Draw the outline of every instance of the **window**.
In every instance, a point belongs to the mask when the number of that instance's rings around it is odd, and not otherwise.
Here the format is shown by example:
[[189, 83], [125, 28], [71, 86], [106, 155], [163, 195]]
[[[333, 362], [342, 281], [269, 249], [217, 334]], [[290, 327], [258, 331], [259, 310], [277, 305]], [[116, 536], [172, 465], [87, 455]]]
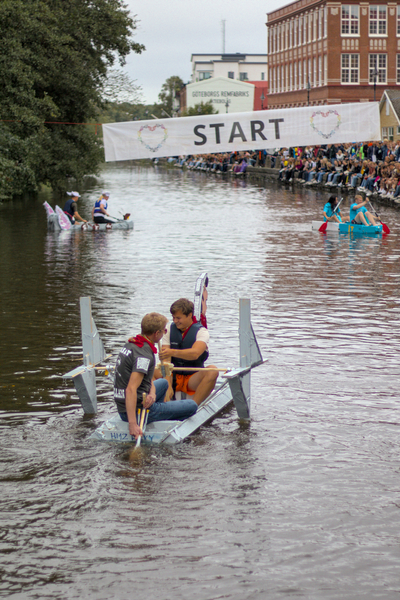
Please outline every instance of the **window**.
[[323, 35], [323, 10], [322, 7], [319, 11], [318, 31], [318, 39], [322, 39]]
[[199, 81], [205, 80], [210, 78], [212, 77], [212, 73], [209, 71], [200, 71], [199, 74]]
[[398, 54], [396, 58], [397, 58], [397, 64], [396, 75], [397, 73], [396, 81], [399, 85], [400, 81], [400, 54]]
[[312, 38], [312, 17], [313, 19], [312, 14], [309, 14], [308, 23], [308, 41], [311, 42]]
[[388, 139], [388, 141], [394, 141], [394, 128], [392, 127], [383, 127], [382, 130], [382, 139]]
[[359, 35], [359, 6], [355, 5], [342, 5], [341, 16], [341, 31], [342, 35]]
[[299, 19], [299, 25], [298, 38], [298, 42], [300, 46], [302, 43], [302, 29], [303, 19], [301, 16]]
[[397, 129], [397, 135], [400, 135], [400, 126], [398, 126]]
[[248, 80], [248, 73], [244, 72], [245, 73], [240, 73], [239, 76], [240, 81], [244, 81]]
[[294, 47], [298, 46], [297, 45], [297, 36], [298, 26], [298, 22], [297, 18], [294, 22], [294, 29], [293, 36], [294, 34], [293, 43]]
[[341, 61], [341, 83], [359, 83], [359, 54], [342, 54]]
[[307, 86], [307, 64], [305, 59], [303, 62], [303, 88], [305, 89]]
[[397, 9], [397, 26], [396, 30], [397, 32], [397, 36], [400, 36], [400, 7], [398, 4]]
[[378, 6], [370, 6], [369, 13], [369, 35], [386, 35], [387, 31], [386, 29], [387, 13], [387, 6]]
[[318, 15], [318, 10], [314, 11], [313, 20], [313, 41], [316, 41], [317, 39], [317, 33]]
[[327, 26], [328, 12], [327, 7], [324, 7], [324, 32], [323, 37], [326, 38], [327, 36]]
[[321, 86], [322, 86], [323, 82], [322, 65], [322, 56], [319, 56], [318, 59], [318, 85]]
[[369, 83], [386, 83], [386, 72], [387, 68], [386, 63], [386, 54], [370, 54], [369, 57]]
[[228, 78], [233, 79], [234, 79], [234, 72], [230, 71], [228, 73]]
[[303, 44], [306, 44], [307, 42], [307, 20], [308, 18], [306, 14], [304, 17], [303, 38]]

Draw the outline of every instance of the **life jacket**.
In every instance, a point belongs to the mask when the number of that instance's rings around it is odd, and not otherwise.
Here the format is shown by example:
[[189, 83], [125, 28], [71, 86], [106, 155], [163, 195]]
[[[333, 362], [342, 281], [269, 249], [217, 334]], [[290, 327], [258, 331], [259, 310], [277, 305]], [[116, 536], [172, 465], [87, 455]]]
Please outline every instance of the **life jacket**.
[[[171, 349], [188, 349], [192, 347], [196, 340], [197, 331], [204, 326], [200, 323], [193, 323], [190, 327], [183, 339], [182, 338], [182, 332], [178, 329], [174, 323], [172, 323], [170, 329], [170, 345]], [[171, 357], [171, 360], [175, 367], [204, 367], [204, 363], [208, 358], [209, 354], [206, 349], [196, 360], [189, 361]], [[182, 374], [188, 375], [193, 374], [185, 370]], [[179, 373], [179, 371], [174, 371], [174, 373]]]
[[[94, 212], [94, 216], [103, 216], [103, 213], [100, 208], [102, 200], [104, 200], [102, 197], [95, 202]], [[107, 202], [104, 204], [103, 205], [104, 209], [107, 210], [107, 206], [108, 206]]]
[[67, 215], [71, 221], [72, 222], [74, 222], [74, 213], [71, 207], [74, 200], [72, 199], [70, 199], [66, 201], [66, 202], [63, 209], [64, 213], [67, 214]]

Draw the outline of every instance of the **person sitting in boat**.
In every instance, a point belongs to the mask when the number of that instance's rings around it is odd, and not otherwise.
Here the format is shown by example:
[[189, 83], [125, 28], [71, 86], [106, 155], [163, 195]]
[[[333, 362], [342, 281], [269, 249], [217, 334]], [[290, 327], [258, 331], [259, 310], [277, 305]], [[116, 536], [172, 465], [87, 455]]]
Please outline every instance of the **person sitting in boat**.
[[66, 202], [63, 209], [64, 212], [68, 217], [72, 224], [74, 224], [76, 219], [77, 220], [87, 224], [87, 220], [83, 219], [79, 214], [77, 208], [77, 202], [80, 197], [79, 193], [75, 191], [71, 191], [66, 194], [71, 197]]
[[324, 218], [324, 222], [329, 221], [334, 221], [338, 223], [350, 221], [348, 217], [342, 217], [340, 212], [340, 208], [336, 208], [338, 204], [338, 198], [334, 196], [331, 196], [328, 201], [325, 205], [323, 210]]
[[372, 214], [364, 207], [369, 201], [368, 199], [364, 200], [361, 195], [356, 195], [354, 201], [350, 206], [350, 222], [353, 224], [362, 224], [366, 226], [376, 226], [377, 224]]
[[94, 207], [92, 211], [92, 218], [95, 223], [109, 223], [113, 222], [112, 219], [107, 219], [107, 217], [111, 217], [107, 211], [108, 206], [108, 202], [110, 194], [108, 191], [103, 191], [102, 194], [96, 202]]
[[[204, 364], [208, 357], [209, 332], [202, 324], [197, 322], [194, 312], [194, 303], [185, 298], [181, 298], [173, 303], [169, 309], [174, 321], [167, 326], [167, 331], [163, 338], [160, 359], [170, 361], [177, 367], [182, 367], [183, 371], [174, 371], [172, 385], [174, 392], [180, 391], [192, 397], [196, 405], [200, 405], [209, 395], [214, 388], [219, 373], [215, 370], [208, 370]], [[194, 371], [187, 371], [191, 366]], [[208, 367], [217, 368], [212, 365]]]
[[[193, 415], [197, 410], [197, 405], [192, 399], [170, 402], [164, 401], [168, 386], [168, 381], [164, 379], [153, 380], [155, 365], [156, 344], [160, 341], [166, 330], [167, 318], [159, 313], [152, 312], [144, 316], [141, 323], [141, 334], [130, 338], [119, 354], [116, 364], [114, 383], [114, 399], [120, 416], [122, 420], [129, 423], [129, 433], [137, 438], [143, 434], [137, 420], [137, 409], [149, 409], [148, 422], [170, 420], [183, 420]], [[143, 393], [148, 394], [143, 402]]]

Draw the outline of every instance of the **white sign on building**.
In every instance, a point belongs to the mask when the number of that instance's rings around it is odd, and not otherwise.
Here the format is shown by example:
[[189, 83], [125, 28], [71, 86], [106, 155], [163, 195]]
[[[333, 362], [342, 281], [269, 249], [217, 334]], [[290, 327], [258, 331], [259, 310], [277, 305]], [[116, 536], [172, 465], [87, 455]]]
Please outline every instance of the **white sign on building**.
[[216, 77], [186, 85], [186, 100], [187, 108], [192, 108], [197, 104], [209, 102], [211, 99], [214, 109], [219, 113], [225, 113], [250, 112], [254, 110], [254, 94], [255, 86], [252, 84], [224, 77]]

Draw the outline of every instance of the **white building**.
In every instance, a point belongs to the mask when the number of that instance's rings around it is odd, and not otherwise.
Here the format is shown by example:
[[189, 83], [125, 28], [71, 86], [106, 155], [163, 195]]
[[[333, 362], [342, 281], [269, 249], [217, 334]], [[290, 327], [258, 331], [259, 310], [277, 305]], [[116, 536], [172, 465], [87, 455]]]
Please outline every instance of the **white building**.
[[215, 110], [219, 113], [224, 113], [249, 112], [254, 110], [254, 98], [255, 86], [253, 84], [231, 79], [226, 77], [214, 77], [186, 85], [186, 108], [193, 108], [196, 104], [205, 103], [211, 101]]
[[235, 54], [192, 54], [191, 58], [192, 66], [192, 76], [191, 83], [198, 82], [212, 78], [219, 77], [223, 77], [235, 80], [246, 81], [268, 81], [268, 54], [247, 54], [237, 53]]

